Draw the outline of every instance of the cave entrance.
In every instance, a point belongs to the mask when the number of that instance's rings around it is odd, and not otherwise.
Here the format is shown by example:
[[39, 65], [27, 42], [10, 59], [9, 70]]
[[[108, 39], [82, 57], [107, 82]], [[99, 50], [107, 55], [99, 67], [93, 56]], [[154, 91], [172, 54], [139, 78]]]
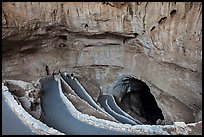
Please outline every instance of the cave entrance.
[[151, 94], [150, 89], [146, 83], [140, 80], [133, 77], [128, 77], [130, 78], [126, 78], [122, 81], [125, 83], [126, 91], [124, 95], [122, 97], [120, 103], [121, 108], [127, 112], [135, 118], [141, 121], [142, 123], [147, 124], [156, 124], [157, 119], [164, 120], [164, 117], [161, 110], [158, 106], [156, 101], [153, 95]]

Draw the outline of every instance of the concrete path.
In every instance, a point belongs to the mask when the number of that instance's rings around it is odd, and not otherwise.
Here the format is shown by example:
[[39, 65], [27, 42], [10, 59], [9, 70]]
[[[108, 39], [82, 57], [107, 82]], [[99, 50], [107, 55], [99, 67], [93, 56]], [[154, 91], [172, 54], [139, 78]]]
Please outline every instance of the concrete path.
[[42, 105], [45, 113], [45, 117], [44, 122], [45, 123], [49, 126], [53, 127], [66, 134], [73, 135], [110, 135], [129, 134], [134, 134], [130, 132], [124, 132], [106, 129], [105, 128], [97, 127], [81, 121], [72, 115], [64, 102], [63, 102], [59, 92], [59, 85], [57, 81], [53, 78], [45, 82], [42, 87], [43, 91], [43, 96]]
[[38, 135], [32, 131], [29, 127], [22, 122], [22, 121], [9, 106], [7, 102], [6, 102], [4, 97], [2, 94], [2, 135]]
[[72, 79], [65, 76], [66, 75], [61, 74], [61, 76], [69, 85], [75, 92], [78, 96], [87, 102], [92, 106], [97, 109], [103, 111], [98, 105], [86, 91], [76, 78]]
[[[111, 113], [113, 117], [113, 114], [115, 118], [119, 121], [125, 124], [126, 123], [134, 125], [143, 124], [140, 121], [135, 119], [121, 109], [117, 104], [114, 99], [112, 95], [103, 95], [99, 97], [99, 103], [103, 106], [106, 111]], [[114, 110], [114, 114], [113, 112]]]

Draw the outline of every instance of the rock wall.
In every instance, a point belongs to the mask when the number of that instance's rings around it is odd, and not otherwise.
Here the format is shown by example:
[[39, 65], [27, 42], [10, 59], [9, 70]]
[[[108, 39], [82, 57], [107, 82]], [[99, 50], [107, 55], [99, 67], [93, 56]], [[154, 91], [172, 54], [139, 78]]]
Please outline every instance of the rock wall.
[[[2, 72], [3, 78], [36, 79], [41, 76], [45, 75], [45, 66], [48, 65], [52, 70], [56, 69], [68, 69], [92, 78], [104, 91], [108, 89], [120, 73], [127, 73], [145, 81], [151, 88], [162, 110], [166, 110], [165, 117], [173, 121], [177, 121], [182, 118], [185, 114], [179, 114], [179, 108], [170, 114], [167, 112], [173, 108], [169, 102], [178, 102], [180, 109], [184, 106], [185, 110], [191, 109], [189, 116], [201, 110], [202, 106], [202, 43], [201, 39], [202, 33], [202, 6], [200, 2], [51, 2], [2, 2], [3, 45], [3, 49], [12, 46], [15, 50], [19, 49], [20, 54], [13, 54], [9, 56], [3, 57], [3, 68]], [[29, 53], [29, 49], [33, 49], [34, 53]], [[17, 77], [23, 73], [24, 77]], [[13, 36], [15, 28], [17, 31]], [[50, 37], [45, 37], [45, 35], [50, 35]], [[42, 42], [35, 43], [37, 40]], [[22, 31], [17, 30], [25, 30], [28, 32]], [[8, 54], [8, 50], [4, 50]], [[41, 39], [42, 35], [44, 39]]]
[[2, 14], [3, 18], [3, 26], [16, 27], [14, 26], [23, 27], [26, 23], [34, 21], [36, 22], [58, 23], [70, 30], [77, 32], [82, 32], [94, 34], [98, 34], [106, 32], [115, 33], [132, 37], [136, 36], [138, 41], [144, 45], [143, 52], [148, 56], [186, 68], [192, 71], [197, 71], [201, 72], [202, 47], [201, 44], [202, 10], [201, 3], [193, 2], [146, 2], [148, 3], [130, 2], [126, 3], [122, 2], [75, 2], [58, 2], [54, 3], [44, 2], [27, 2], [23, 3], [19, 2], [14, 2], [12, 3], [3, 3], [3, 10]]

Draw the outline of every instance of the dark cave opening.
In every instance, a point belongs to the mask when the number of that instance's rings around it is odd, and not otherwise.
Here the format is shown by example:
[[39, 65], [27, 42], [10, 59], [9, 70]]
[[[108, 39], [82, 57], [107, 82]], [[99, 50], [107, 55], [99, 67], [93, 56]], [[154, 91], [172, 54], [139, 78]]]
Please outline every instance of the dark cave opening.
[[120, 105], [122, 109], [127, 110], [135, 115], [137, 119], [138, 119], [145, 124], [156, 124], [156, 123], [158, 119], [163, 120], [164, 120], [164, 115], [163, 117], [162, 111], [158, 106], [156, 101], [153, 95], [151, 94], [150, 89], [146, 83], [138, 79], [136, 79], [133, 77], [129, 78], [124, 81], [128, 81], [127, 91], [126, 93], [121, 99]]
[[171, 16], [175, 15], [177, 11], [175, 9], [171, 11], [170, 14]]

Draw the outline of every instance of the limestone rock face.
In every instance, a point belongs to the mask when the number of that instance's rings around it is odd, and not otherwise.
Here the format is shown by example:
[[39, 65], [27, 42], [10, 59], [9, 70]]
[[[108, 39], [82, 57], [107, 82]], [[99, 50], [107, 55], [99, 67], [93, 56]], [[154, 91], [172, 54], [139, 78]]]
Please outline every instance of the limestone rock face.
[[19, 2], [15, 2], [11, 3], [3, 3], [3, 11], [2, 15], [3, 17], [2, 21], [4, 26], [15, 27], [23, 27], [28, 22], [36, 21], [35, 24], [30, 23], [30, 25], [38, 25], [37, 22], [46, 22], [52, 24], [58, 23], [70, 30], [77, 32], [82, 32], [94, 34], [98, 34], [106, 32], [115, 33], [131, 36], [137, 35], [138, 36], [137, 40], [141, 42], [144, 46], [142, 51], [147, 55], [153, 57], [168, 63], [169, 62], [188, 69], [192, 71], [197, 71], [201, 72], [201, 38], [202, 10], [201, 3], [193, 2], [169, 2], [171, 3], [163, 2], [151, 2], [147, 3], [127, 2], [128, 3], [120, 2], [75, 2], [58, 2], [54, 3], [42, 2], [27, 2], [23, 3]]
[[[164, 113], [165, 118], [175, 122], [180, 119], [188, 122], [197, 119], [196, 115], [202, 111], [202, 43], [201, 39], [202, 35], [202, 7], [201, 2], [2, 2], [2, 22], [3, 26], [2, 37], [3, 42], [2, 53], [3, 51], [2, 75], [3, 79], [8, 79], [35, 80], [42, 76], [46, 75], [46, 66], [49, 67], [50, 72], [61, 69], [76, 73], [90, 79], [94, 84], [99, 86], [105, 94], [119, 75], [125, 73], [137, 77], [147, 83], [156, 99], [157, 103]], [[178, 108], [176, 105], [172, 106], [171, 102], [178, 102]], [[186, 109], [181, 114], [179, 108]], [[174, 111], [168, 110], [175, 107]], [[187, 111], [189, 113], [184, 118]], [[165, 100], [162, 95], [165, 95]]]

